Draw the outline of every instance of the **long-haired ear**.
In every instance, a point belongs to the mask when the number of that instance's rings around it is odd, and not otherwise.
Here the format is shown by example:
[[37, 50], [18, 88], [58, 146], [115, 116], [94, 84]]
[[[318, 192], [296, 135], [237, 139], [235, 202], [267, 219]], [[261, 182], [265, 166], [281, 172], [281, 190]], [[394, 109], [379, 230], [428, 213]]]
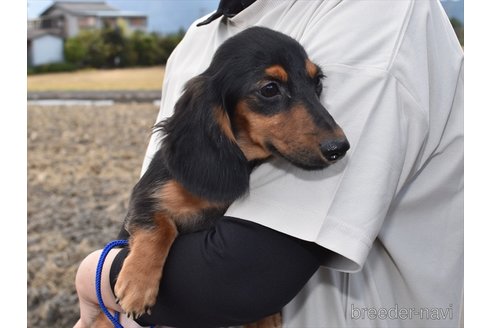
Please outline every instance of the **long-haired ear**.
[[198, 76], [187, 83], [183, 94], [176, 104], [174, 114], [166, 120], [157, 124], [156, 128], [164, 133], [162, 145], [166, 158], [166, 163], [171, 175], [187, 189], [195, 195], [217, 202], [231, 202], [246, 192], [249, 185], [249, 168], [246, 158], [235, 141], [228, 116], [222, 105], [222, 101], [210, 87], [207, 76]]

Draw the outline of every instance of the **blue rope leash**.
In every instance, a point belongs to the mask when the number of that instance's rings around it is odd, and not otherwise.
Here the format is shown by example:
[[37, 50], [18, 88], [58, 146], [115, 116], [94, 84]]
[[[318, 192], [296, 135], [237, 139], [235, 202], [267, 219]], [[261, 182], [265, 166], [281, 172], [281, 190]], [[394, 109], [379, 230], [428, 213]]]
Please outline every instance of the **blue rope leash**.
[[[106, 258], [110, 250], [115, 247], [122, 246], [128, 246], [128, 240], [115, 240], [108, 243], [104, 248], [99, 259], [96, 270], [95, 284], [96, 290], [96, 294], [98, 301], [100, 307], [103, 312], [113, 324], [115, 328], [125, 328], [119, 323], [119, 319], [120, 313], [116, 311], [114, 317], [106, 307], [103, 301], [101, 291], [101, 278], [103, 265]], [[154, 328], [154, 326], [150, 326], [150, 328]]]
[[115, 247], [120, 246], [124, 246], [128, 245], [128, 240], [115, 240], [108, 243], [104, 248], [102, 252], [97, 265], [96, 274], [95, 280], [96, 294], [98, 301], [100, 307], [103, 312], [113, 324], [117, 328], [124, 328], [119, 322], [119, 312], [116, 312], [114, 317], [106, 307], [103, 301], [101, 291], [101, 277], [103, 265], [106, 258], [110, 250]]

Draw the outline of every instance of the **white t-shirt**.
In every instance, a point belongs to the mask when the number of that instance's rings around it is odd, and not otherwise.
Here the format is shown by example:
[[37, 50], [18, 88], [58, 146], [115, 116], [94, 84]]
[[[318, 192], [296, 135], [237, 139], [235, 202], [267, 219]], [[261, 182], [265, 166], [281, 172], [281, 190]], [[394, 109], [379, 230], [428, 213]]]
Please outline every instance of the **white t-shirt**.
[[[159, 120], [170, 116], [186, 81], [207, 69], [216, 48], [227, 38], [251, 26], [264, 26], [290, 35], [304, 46], [311, 60], [321, 66], [325, 75], [322, 101], [348, 137], [352, 147], [342, 161], [322, 171], [306, 172], [280, 160], [262, 165], [252, 173], [249, 194], [232, 204], [226, 214], [255, 222], [296, 237], [315, 242], [327, 249], [324, 267], [317, 272], [302, 291], [283, 311], [284, 327], [458, 327], [461, 319], [463, 280], [463, 54], [447, 17], [438, 0], [327, 0], [323, 1], [259, 0], [231, 19], [218, 19], [206, 26], [196, 27], [194, 23], [168, 61], [164, 82]], [[145, 167], [156, 149], [156, 140], [154, 136], [147, 152]]]

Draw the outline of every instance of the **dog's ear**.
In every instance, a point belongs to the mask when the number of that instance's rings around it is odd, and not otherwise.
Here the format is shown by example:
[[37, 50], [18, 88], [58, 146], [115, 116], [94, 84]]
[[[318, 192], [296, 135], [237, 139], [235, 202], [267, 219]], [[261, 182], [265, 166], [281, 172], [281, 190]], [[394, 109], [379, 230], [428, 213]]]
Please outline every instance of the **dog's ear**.
[[165, 152], [166, 164], [172, 176], [187, 189], [195, 195], [217, 202], [231, 202], [246, 192], [249, 185], [249, 167], [246, 159], [235, 140], [228, 115], [219, 96], [214, 96], [219, 93], [211, 88], [208, 78], [204, 76], [198, 76], [187, 83], [183, 94], [176, 104], [174, 113], [169, 119], [157, 124], [156, 128], [164, 133], [161, 149]]

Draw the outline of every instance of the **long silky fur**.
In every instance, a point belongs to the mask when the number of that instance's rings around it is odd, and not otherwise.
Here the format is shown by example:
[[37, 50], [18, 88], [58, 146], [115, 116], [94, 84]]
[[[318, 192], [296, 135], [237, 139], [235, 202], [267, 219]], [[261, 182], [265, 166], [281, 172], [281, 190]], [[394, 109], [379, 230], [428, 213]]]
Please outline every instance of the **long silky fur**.
[[169, 170], [170, 175], [195, 195], [217, 202], [230, 203], [248, 191], [250, 173], [247, 160], [237, 144], [226, 136], [214, 117], [214, 110], [226, 111], [223, 106], [223, 100], [211, 90], [207, 76], [201, 75], [187, 82], [183, 94], [176, 104], [174, 113], [170, 118], [156, 124], [154, 131], [162, 133], [161, 149], [165, 167]]

